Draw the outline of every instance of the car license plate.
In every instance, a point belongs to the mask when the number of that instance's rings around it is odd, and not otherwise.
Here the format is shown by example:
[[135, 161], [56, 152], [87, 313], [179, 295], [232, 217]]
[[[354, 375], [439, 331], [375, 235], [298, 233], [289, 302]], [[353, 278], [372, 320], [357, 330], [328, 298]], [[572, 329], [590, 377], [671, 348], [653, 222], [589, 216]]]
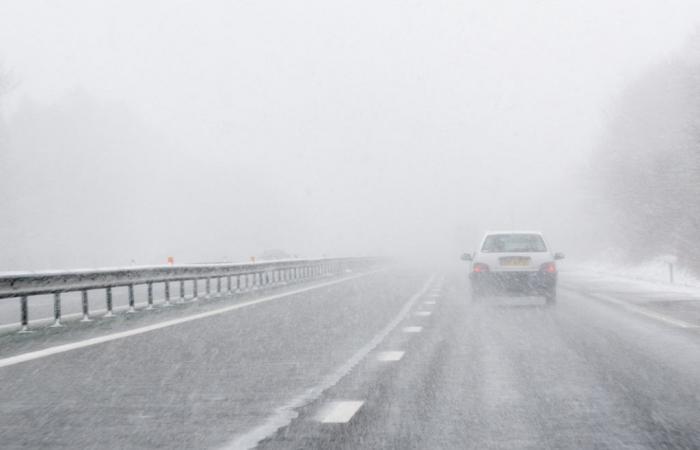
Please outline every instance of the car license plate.
[[500, 258], [499, 263], [500, 261], [501, 266], [514, 267], [525, 267], [529, 265], [530, 259], [529, 257], [507, 257], [503, 258]]

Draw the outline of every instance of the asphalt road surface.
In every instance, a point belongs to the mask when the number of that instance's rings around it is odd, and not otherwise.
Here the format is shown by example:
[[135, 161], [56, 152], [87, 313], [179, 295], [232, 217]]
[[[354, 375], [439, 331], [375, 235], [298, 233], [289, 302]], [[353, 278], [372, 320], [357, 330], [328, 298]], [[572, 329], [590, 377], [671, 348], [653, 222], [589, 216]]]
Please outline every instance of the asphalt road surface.
[[559, 303], [550, 309], [537, 298], [491, 298], [477, 304], [471, 303], [464, 273], [393, 269], [260, 293], [183, 305], [88, 323], [73, 323], [61, 329], [40, 329], [29, 335], [0, 334], [0, 448], [295, 448], [373, 448], [418, 449], [455, 448], [541, 449], [592, 448], [631, 449], [700, 448], [700, 298], [694, 295], [581, 273], [561, 273]]

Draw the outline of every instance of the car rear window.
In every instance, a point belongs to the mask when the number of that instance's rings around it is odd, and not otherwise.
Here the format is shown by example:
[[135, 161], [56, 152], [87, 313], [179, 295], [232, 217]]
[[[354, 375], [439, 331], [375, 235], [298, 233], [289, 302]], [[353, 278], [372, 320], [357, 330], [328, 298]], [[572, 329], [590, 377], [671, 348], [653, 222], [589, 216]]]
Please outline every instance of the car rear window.
[[482, 247], [481, 251], [487, 253], [516, 252], [543, 252], [547, 251], [546, 246], [541, 236], [537, 234], [495, 234], [487, 236]]

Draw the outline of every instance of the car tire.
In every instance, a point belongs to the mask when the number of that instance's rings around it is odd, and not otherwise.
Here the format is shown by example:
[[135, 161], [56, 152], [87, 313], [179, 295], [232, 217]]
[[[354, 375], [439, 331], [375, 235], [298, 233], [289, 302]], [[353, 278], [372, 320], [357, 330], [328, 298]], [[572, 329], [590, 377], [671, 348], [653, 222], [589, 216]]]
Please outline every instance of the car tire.
[[545, 293], [545, 297], [546, 305], [551, 306], [555, 305], [557, 301], [557, 295], [556, 288], [552, 288]]

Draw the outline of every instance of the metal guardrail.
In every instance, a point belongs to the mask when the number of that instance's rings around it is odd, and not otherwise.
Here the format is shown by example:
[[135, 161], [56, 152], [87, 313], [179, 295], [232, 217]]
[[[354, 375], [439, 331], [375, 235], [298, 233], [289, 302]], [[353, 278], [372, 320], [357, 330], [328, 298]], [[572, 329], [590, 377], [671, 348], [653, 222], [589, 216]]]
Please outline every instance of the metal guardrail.
[[153, 285], [163, 282], [165, 299], [163, 306], [171, 306], [171, 283], [179, 283], [179, 301], [185, 301], [186, 283], [191, 283], [193, 296], [190, 300], [196, 300], [199, 294], [198, 285], [200, 280], [205, 280], [205, 295], [209, 297], [212, 289], [211, 281], [216, 280], [216, 292], [222, 295], [222, 281], [226, 282], [225, 290], [227, 294], [282, 285], [345, 272], [351, 270], [370, 267], [380, 261], [376, 258], [324, 258], [320, 259], [289, 260], [239, 264], [184, 265], [67, 271], [63, 272], [40, 272], [12, 275], [0, 275], [0, 299], [20, 298], [21, 332], [29, 332], [29, 300], [31, 296], [53, 294], [53, 327], [61, 327], [61, 294], [69, 292], [81, 292], [83, 321], [90, 321], [88, 297], [91, 290], [105, 290], [106, 317], [113, 316], [112, 288], [128, 287], [128, 313], [136, 313], [134, 287], [140, 285], [147, 285], [147, 309], [153, 309]]

